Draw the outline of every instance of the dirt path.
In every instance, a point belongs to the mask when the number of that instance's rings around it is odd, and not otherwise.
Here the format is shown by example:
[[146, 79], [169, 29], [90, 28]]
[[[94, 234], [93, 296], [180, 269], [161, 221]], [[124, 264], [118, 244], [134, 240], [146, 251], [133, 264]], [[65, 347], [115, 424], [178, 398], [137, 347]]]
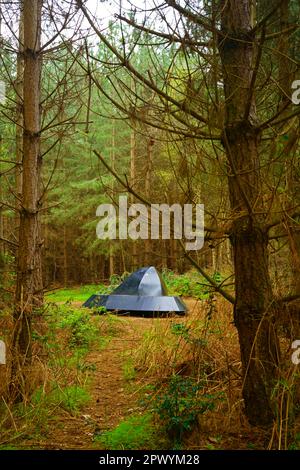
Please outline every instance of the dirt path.
[[[87, 406], [82, 410], [78, 416], [74, 417], [66, 413], [53, 418], [50, 423], [48, 432], [44, 439], [35, 444], [40, 448], [49, 449], [95, 449], [94, 436], [106, 430], [114, 428], [123, 418], [139, 411], [138, 396], [135, 392], [136, 384], [133, 380], [131, 385], [124, 377], [123, 366], [126, 359], [125, 354], [130, 355], [130, 351], [134, 350], [140, 342], [143, 333], [152, 326], [152, 319], [133, 317], [127, 317], [122, 319], [118, 327], [116, 335], [112, 337], [109, 343], [103, 350], [90, 352], [86, 359], [87, 363], [95, 366], [96, 370], [90, 374], [92, 382], [90, 392], [92, 398]], [[95, 448], [99, 448], [98, 443]]]
[[[111, 337], [109, 342], [103, 349], [89, 352], [85, 361], [88, 365], [92, 365], [95, 369], [90, 375], [91, 383], [89, 390], [91, 401], [75, 416], [61, 410], [49, 420], [46, 434], [36, 439], [28, 440], [26, 446], [43, 449], [90, 449], [101, 448], [99, 443], [95, 444], [94, 437], [107, 430], [112, 429], [125, 418], [140, 412], [138, 390], [143, 384], [138, 377], [128, 381], [124, 375], [124, 364], [134, 350], [139, 346], [144, 333], [152, 327], [154, 319], [150, 318], [134, 317], [117, 317], [121, 320], [116, 323], [116, 331]], [[193, 299], [185, 299], [190, 315], [198, 303]], [[167, 318], [161, 321], [169, 321]]]
[[[114, 429], [120, 422], [143, 411], [140, 406], [141, 390], [151, 379], [145, 378], [142, 371], [128, 378], [124, 372], [124, 365], [128, 364], [130, 358], [140, 345], [143, 335], [153, 327], [154, 320], [150, 318], [132, 317], [116, 317], [111, 328], [104, 320], [103, 325], [99, 327], [99, 338], [106, 338], [107, 331], [111, 341], [100, 349], [90, 351], [85, 359], [85, 364], [92, 366], [94, 370], [90, 370], [89, 375], [90, 381], [87, 385], [91, 398], [89, 402], [79, 413], [74, 416], [60, 408], [54, 411], [52, 416], [42, 424], [43, 436], [38, 429], [19, 443], [19, 448], [33, 449], [101, 449], [101, 443], [94, 440], [105, 431]], [[224, 448], [233, 449], [263, 448], [264, 442], [260, 430], [256, 432], [244, 421], [240, 406], [240, 385], [233, 374], [234, 381], [230, 393], [231, 401], [226, 416], [218, 408], [201, 421], [201, 434], [197, 432], [191, 435], [186, 443], [187, 448], [198, 449]], [[219, 355], [216, 364], [222, 372], [222, 365], [224, 361], [223, 351], [228, 362], [228, 353], [236, 370], [239, 362], [238, 347], [236, 333], [231, 324], [231, 317], [222, 305], [213, 328], [217, 328], [212, 346]], [[182, 322], [205, 315], [205, 303], [189, 298], [184, 300], [188, 308], [188, 315], [184, 317], [177, 317], [177, 321]], [[164, 323], [167, 330], [170, 319], [164, 318], [158, 321]], [[222, 333], [220, 337], [218, 322], [223, 320]], [[164, 332], [164, 325], [158, 324]]]

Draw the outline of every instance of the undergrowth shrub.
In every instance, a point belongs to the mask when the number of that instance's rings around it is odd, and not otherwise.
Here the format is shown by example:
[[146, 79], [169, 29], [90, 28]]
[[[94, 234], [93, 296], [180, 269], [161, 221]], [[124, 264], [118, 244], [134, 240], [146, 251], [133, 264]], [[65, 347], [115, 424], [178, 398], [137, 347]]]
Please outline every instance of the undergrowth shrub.
[[[224, 303], [219, 303], [218, 315], [208, 316], [208, 301], [195, 303], [193, 309], [185, 318], [173, 318], [167, 321], [157, 320], [152, 321], [151, 327], [146, 331], [138, 348], [133, 351], [133, 364], [139, 374], [144, 374], [151, 386], [143, 395], [141, 404], [160, 418], [165, 431], [172, 440], [172, 445], [183, 446], [193, 433], [198, 434], [197, 429], [198, 423], [201, 427], [205, 421], [215, 421], [216, 417], [226, 412], [229, 417], [228, 409], [235, 409], [238, 416], [238, 407], [234, 408], [236, 403], [240, 403], [239, 387], [239, 376], [227, 366], [238, 358], [239, 351], [236, 331], [231, 322], [230, 306]], [[200, 417], [204, 414], [208, 414], [205, 419]]]
[[[59, 415], [62, 409], [72, 414], [76, 414], [90, 399], [89, 388], [97, 366], [88, 360], [87, 355], [92, 348], [99, 350], [107, 345], [110, 338], [117, 330], [118, 321], [107, 316], [103, 317], [93, 315], [84, 309], [78, 309], [68, 304], [60, 305], [46, 304], [43, 315], [33, 317], [33, 339], [32, 350], [33, 362], [28, 373], [28, 378], [24, 395], [24, 402], [17, 406], [8, 404], [9, 408], [3, 407], [3, 422], [11, 423], [15, 416], [18, 423], [23, 423], [22, 428], [26, 429], [26, 433], [22, 432], [21, 438], [39, 439], [47, 433], [49, 422], [55, 415]], [[15, 427], [11, 427], [11, 435], [15, 439], [14, 432]], [[0, 445], [1, 441], [1, 419], [0, 421]]]
[[180, 442], [185, 432], [191, 431], [194, 425], [198, 423], [198, 416], [214, 409], [216, 400], [220, 399], [219, 394], [209, 394], [204, 392], [206, 383], [202, 382], [196, 382], [195, 378], [191, 377], [183, 377], [179, 375], [173, 375], [168, 378], [163, 385], [159, 384], [154, 389], [153, 397], [151, 399], [151, 404], [153, 411], [157, 414], [164, 424], [166, 430], [170, 437], [176, 442]]
[[[184, 360], [188, 360], [191, 366], [195, 365], [196, 367], [207, 346], [206, 331], [206, 322], [202, 319], [185, 320], [181, 321], [174, 320], [170, 323], [165, 323], [158, 319], [153, 322], [152, 327], [145, 332], [142, 341], [137, 349], [135, 350], [133, 355], [135, 366], [138, 370], [143, 370], [146, 375], [157, 375], [162, 377], [166, 377], [173, 373]], [[208, 359], [204, 359], [203, 363]]]
[[[162, 276], [167, 288], [170, 295], [186, 296], [193, 297], [197, 299], [204, 300], [208, 299], [210, 296], [214, 294], [214, 290], [205, 278], [199, 274], [199, 272], [193, 269], [183, 274], [177, 274], [170, 270], [165, 268], [162, 272]], [[211, 278], [218, 284], [221, 284], [225, 277], [219, 272], [215, 272], [211, 274]]]
[[79, 309], [73, 309], [71, 308], [64, 312], [64, 316], [58, 324], [58, 328], [66, 328], [69, 330], [70, 334], [69, 344], [74, 347], [75, 346], [88, 346], [92, 341], [96, 339], [98, 332], [98, 328], [91, 322], [91, 318], [90, 314], [83, 310]]

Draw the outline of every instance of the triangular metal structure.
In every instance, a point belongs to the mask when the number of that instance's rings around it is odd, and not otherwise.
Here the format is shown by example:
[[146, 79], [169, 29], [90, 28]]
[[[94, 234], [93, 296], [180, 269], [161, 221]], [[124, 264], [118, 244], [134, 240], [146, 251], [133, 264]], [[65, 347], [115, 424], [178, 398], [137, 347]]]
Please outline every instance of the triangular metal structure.
[[155, 315], [165, 314], [170, 312], [174, 312], [181, 315], [185, 315], [186, 311], [186, 307], [179, 297], [173, 296], [167, 296], [167, 290], [160, 276], [155, 268], [153, 266], [141, 268], [130, 275], [109, 295], [92, 295], [82, 306], [91, 308], [104, 307], [109, 311], [116, 311], [120, 313], [125, 313]]

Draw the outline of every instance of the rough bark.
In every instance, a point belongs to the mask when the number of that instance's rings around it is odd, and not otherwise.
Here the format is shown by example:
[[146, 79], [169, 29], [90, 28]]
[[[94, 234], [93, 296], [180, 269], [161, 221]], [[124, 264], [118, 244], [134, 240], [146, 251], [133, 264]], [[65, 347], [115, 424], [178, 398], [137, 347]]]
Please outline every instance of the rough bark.
[[[115, 121], [113, 121], [112, 137], [111, 146], [111, 168], [115, 171], [116, 149], [116, 130]], [[110, 278], [115, 272], [115, 259], [113, 247], [113, 243], [111, 240], [109, 243], [109, 268]], [[114, 182], [113, 180], [111, 191], [111, 196], [113, 200], [114, 197]]]
[[[147, 200], [151, 200], [151, 187], [152, 182], [153, 160], [153, 153], [152, 148], [153, 150], [154, 141], [150, 136], [147, 140], [146, 164], [145, 185], [145, 196]], [[144, 261], [144, 266], [151, 264], [151, 248], [150, 229], [149, 225], [149, 230], [148, 237], [145, 241]]]
[[268, 269], [268, 238], [264, 220], [260, 185], [261, 179], [259, 167], [259, 145], [261, 137], [256, 127], [257, 121], [255, 101], [255, 93], [250, 93], [255, 56], [254, 38], [252, 32], [251, 0], [233, 0], [222, 2], [222, 33], [219, 39], [219, 48], [223, 71], [225, 100], [226, 98], [223, 143], [227, 157], [229, 175], [228, 179], [231, 208], [235, 216], [232, 226], [231, 241], [233, 249], [236, 285], [236, 299], [234, 307], [234, 320], [238, 331], [243, 369], [243, 393], [246, 415], [251, 423], [257, 425], [271, 425], [274, 417], [271, 396], [276, 380], [278, 360], [278, 342], [273, 320], [275, 309], [274, 301]]
[[[130, 138], [130, 183], [132, 187], [136, 190], [136, 133], [133, 127], [131, 131]], [[132, 259], [131, 266], [132, 270], [136, 269], [138, 265], [138, 261], [137, 242], [134, 240], [132, 240]], [[135, 201], [134, 202], [134, 197], [131, 193], [130, 198], [130, 202], [132, 205]], [[134, 126], [134, 123], [131, 125]]]
[[68, 283], [68, 259], [67, 242], [67, 238], [66, 227], [64, 224], [63, 233], [63, 277], [64, 287], [67, 287]]
[[42, 0], [24, 0], [24, 64], [23, 97], [24, 124], [23, 133], [23, 178], [20, 214], [19, 246], [18, 255], [14, 318], [15, 323], [13, 341], [13, 362], [11, 384], [13, 393], [12, 398], [16, 401], [23, 399], [26, 392], [26, 367], [31, 363], [31, 330], [32, 314], [34, 307], [41, 304], [42, 292], [41, 246], [39, 214], [40, 206], [40, 177], [41, 167], [40, 144], [40, 87], [41, 59], [39, 54], [41, 29], [41, 12]]
[[[23, 53], [24, 33], [23, 0], [20, 4], [19, 36], [19, 48], [17, 60], [17, 73], [15, 87], [17, 96], [16, 97], [16, 165], [16, 192], [18, 199], [18, 206], [20, 207], [19, 203], [21, 199], [22, 195], [22, 169], [23, 147], [23, 139], [22, 135], [23, 131], [23, 89], [24, 85], [23, 81], [24, 73], [24, 57]], [[19, 225], [19, 215], [17, 218], [17, 225]]]

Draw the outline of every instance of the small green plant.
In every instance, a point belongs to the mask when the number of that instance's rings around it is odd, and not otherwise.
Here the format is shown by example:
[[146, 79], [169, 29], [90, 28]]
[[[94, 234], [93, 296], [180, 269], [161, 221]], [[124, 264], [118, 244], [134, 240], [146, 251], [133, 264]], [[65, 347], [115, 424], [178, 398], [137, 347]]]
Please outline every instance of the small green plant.
[[208, 443], [206, 446], [207, 450], [216, 450], [216, 446], [215, 448], [214, 444]]
[[69, 342], [72, 347], [84, 346], [88, 346], [92, 341], [96, 339], [98, 331], [95, 325], [92, 324], [91, 317], [88, 313], [83, 310], [79, 309], [75, 309], [69, 308], [62, 319], [57, 325], [61, 328], [65, 328], [69, 329], [70, 333], [70, 338]]
[[250, 442], [247, 443], [247, 447], [249, 450], [253, 450], [257, 447], [256, 446], [254, 443]]
[[61, 367], [75, 370], [79, 371], [83, 373], [90, 372], [94, 372], [96, 369], [96, 365], [87, 361], [86, 360], [86, 356], [87, 352], [85, 348], [77, 348], [73, 350], [73, 354], [70, 356], [66, 356], [62, 357], [58, 362], [58, 358], [56, 358], [56, 365], [59, 361]]
[[[112, 287], [116, 287], [117, 286], [121, 283], [123, 279], [122, 276], [115, 274], [114, 274], [110, 276], [110, 284]], [[126, 274], [125, 277], [126, 279]]]
[[186, 324], [180, 323], [173, 323], [171, 326], [171, 331], [174, 335], [179, 336], [181, 336], [188, 341], [190, 340], [190, 328], [185, 325]]
[[296, 433], [295, 438], [294, 436], [294, 441], [289, 444], [288, 449], [289, 450], [300, 450], [300, 433]]
[[194, 380], [189, 377], [184, 377], [176, 375], [172, 375], [168, 381], [164, 385], [159, 387], [153, 397], [154, 411], [165, 424], [167, 433], [177, 442], [181, 440], [184, 433], [191, 430], [193, 425], [197, 424], [197, 419], [199, 415], [213, 409], [215, 405], [216, 396], [198, 393], [203, 390], [203, 384]]
[[175, 323], [171, 324], [171, 333], [178, 337], [182, 337], [186, 342], [195, 345], [193, 346], [203, 347], [207, 345], [207, 340], [202, 338], [195, 335], [198, 331], [201, 333], [202, 329], [201, 325], [197, 328], [194, 327], [192, 331], [190, 326], [188, 326], [183, 323]]
[[107, 311], [106, 307], [102, 306], [98, 306], [94, 308], [93, 307], [93, 311], [95, 314], [99, 314], [101, 315], [107, 313]]
[[95, 437], [95, 442], [98, 442], [104, 445], [106, 449], [113, 450], [129, 450], [150, 449], [154, 449], [158, 447], [157, 434], [157, 430], [153, 423], [153, 418], [151, 414], [140, 415], [132, 416], [120, 423], [115, 429], [105, 432], [100, 435]]

